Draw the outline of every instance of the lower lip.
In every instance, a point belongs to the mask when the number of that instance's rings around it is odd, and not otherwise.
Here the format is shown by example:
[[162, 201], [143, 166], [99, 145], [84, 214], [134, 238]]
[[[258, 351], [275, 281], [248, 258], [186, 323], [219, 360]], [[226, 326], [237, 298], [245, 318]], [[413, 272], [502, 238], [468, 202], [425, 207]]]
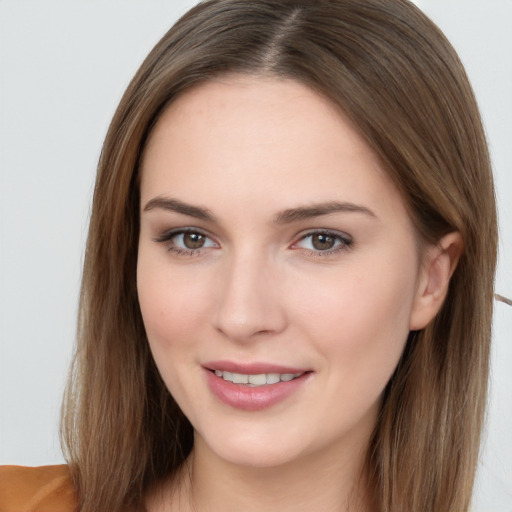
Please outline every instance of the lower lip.
[[290, 381], [282, 381], [275, 384], [253, 387], [241, 384], [235, 384], [220, 377], [216, 376], [214, 372], [206, 369], [206, 375], [208, 386], [212, 393], [222, 402], [234, 408], [249, 411], [256, 411], [270, 407], [284, 400], [298, 390], [305, 382], [311, 373], [306, 373]]

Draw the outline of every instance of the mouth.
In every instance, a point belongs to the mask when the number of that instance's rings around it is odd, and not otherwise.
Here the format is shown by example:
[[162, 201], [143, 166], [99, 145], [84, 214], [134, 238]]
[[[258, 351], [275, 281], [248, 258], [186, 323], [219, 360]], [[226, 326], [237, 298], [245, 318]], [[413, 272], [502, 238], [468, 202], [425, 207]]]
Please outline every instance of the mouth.
[[262, 363], [246, 364], [239, 364], [227, 361], [208, 364], [204, 366], [208, 386], [213, 395], [226, 405], [236, 409], [248, 411], [256, 411], [270, 407], [280, 402], [284, 402], [289, 396], [299, 393], [312, 374], [312, 370], [307, 370]]
[[209, 370], [215, 373], [216, 376], [222, 378], [223, 380], [237, 384], [245, 385], [249, 387], [258, 387], [274, 385], [280, 382], [288, 382], [298, 378], [308, 372], [286, 373], [266, 373], [250, 374], [238, 373], [220, 370]]

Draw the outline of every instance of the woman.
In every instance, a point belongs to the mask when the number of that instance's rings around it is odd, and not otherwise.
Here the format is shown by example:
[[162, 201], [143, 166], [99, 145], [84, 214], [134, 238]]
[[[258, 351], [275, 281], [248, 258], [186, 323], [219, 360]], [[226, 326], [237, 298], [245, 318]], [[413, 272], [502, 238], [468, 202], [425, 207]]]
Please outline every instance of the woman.
[[249, 509], [267, 510], [462, 511], [469, 507], [485, 401], [496, 248], [496, 219], [489, 159], [477, 107], [460, 62], [444, 36], [413, 6], [404, 0], [336, 1], [220, 1], [202, 3], [183, 17], [151, 52], [128, 88], [112, 122], [100, 159], [82, 286], [78, 348], [62, 419], [72, 484], [49, 478], [62, 495], [74, 489], [79, 510], [166, 510]]

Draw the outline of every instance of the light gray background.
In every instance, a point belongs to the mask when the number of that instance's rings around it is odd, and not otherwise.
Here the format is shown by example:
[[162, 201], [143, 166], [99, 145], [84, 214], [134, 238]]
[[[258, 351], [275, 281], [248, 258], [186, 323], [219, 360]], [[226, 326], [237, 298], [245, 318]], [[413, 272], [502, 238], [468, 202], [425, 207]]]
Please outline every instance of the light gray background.
[[[37, 465], [62, 462], [57, 436], [60, 401], [73, 345], [79, 281], [95, 168], [106, 129], [126, 85], [149, 50], [179, 15], [195, 4], [195, 0], [45, 0], [0, 0], [0, 427], [0, 464]], [[500, 217], [501, 241], [497, 292], [512, 298], [512, 0], [417, 0], [417, 4], [440, 25], [461, 55], [474, 86], [483, 114], [494, 162]], [[497, 302], [494, 331], [493, 368], [487, 433], [479, 471], [474, 512], [512, 512], [512, 307]]]

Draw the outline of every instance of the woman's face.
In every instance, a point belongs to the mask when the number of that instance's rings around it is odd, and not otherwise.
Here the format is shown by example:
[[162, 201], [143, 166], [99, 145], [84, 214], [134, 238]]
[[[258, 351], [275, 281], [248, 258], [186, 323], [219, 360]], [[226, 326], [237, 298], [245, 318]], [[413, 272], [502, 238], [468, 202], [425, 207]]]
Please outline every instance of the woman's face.
[[199, 86], [181, 96], [164, 112], [151, 135], [143, 157], [141, 189], [141, 225], [138, 260], [138, 294], [151, 351], [165, 383], [195, 429], [196, 446], [232, 463], [260, 467], [277, 465], [322, 453], [361, 452], [375, 424], [381, 394], [396, 366], [413, 323], [421, 271], [416, 234], [400, 195], [367, 145], [332, 104], [308, 88], [292, 80], [230, 77]]

